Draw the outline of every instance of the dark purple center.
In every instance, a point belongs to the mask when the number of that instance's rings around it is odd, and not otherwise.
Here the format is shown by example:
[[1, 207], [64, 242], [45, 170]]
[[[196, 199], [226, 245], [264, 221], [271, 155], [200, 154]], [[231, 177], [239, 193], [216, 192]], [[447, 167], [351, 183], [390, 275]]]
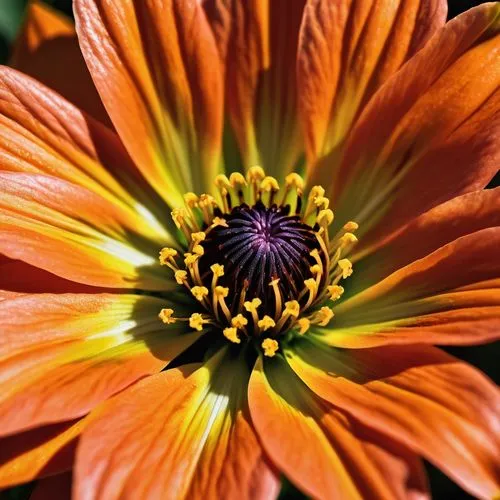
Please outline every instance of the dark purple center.
[[215, 263], [224, 265], [225, 274], [217, 283], [230, 288], [229, 303], [236, 305], [244, 288], [246, 292], [246, 301], [258, 296], [265, 304], [274, 304], [274, 289], [268, 284], [274, 279], [279, 278], [279, 285], [284, 301], [295, 299], [303, 288], [303, 281], [311, 277], [310, 267], [315, 263], [309, 252], [319, 247], [313, 228], [302, 222], [299, 216], [289, 214], [289, 207], [279, 207], [275, 205], [267, 208], [260, 202], [252, 207], [244, 204], [233, 209], [230, 214], [224, 214], [228, 227], [218, 226], [209, 232], [203, 244], [205, 253], [200, 260], [200, 269], [204, 283], [209, 287], [212, 276], [210, 266]]

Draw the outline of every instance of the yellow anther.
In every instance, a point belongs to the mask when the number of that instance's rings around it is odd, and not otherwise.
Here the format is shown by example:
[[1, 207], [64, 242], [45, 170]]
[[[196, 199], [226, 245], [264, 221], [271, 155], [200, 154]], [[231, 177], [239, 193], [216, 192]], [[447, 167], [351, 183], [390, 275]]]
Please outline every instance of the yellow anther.
[[176, 322], [176, 319], [171, 316], [174, 314], [174, 310], [169, 308], [165, 308], [160, 311], [160, 312], [158, 316], [165, 324], [172, 324]]
[[184, 222], [187, 216], [187, 213], [185, 209], [181, 208], [175, 208], [171, 213], [172, 220], [173, 220], [177, 228], [180, 228]]
[[248, 170], [247, 174], [247, 178], [249, 182], [255, 181], [259, 181], [265, 178], [265, 173], [262, 167], [258, 166], [253, 166]]
[[329, 308], [325, 306], [326, 307], [321, 307], [321, 309], [317, 312], [317, 316], [319, 321], [318, 324], [321, 326], [326, 326], [330, 321], [333, 317], [334, 315], [333, 311]]
[[321, 273], [322, 269], [320, 265], [316, 264], [310, 267], [310, 272], [314, 275], [318, 275], [316, 274]]
[[204, 248], [202, 247], [203, 246], [198, 244], [194, 246], [192, 250], [194, 254], [199, 255], [197, 256], [202, 256], [204, 253]]
[[352, 264], [349, 259], [342, 259], [338, 261], [338, 265], [342, 271], [342, 276], [344, 279], [352, 275], [353, 271]]
[[216, 263], [216, 264], [211, 265], [210, 268], [214, 275], [215, 276], [220, 277], [224, 275], [224, 266]]
[[187, 252], [187, 253], [184, 254], [184, 262], [186, 266], [188, 266], [193, 265], [199, 258], [199, 256], [200, 255]]
[[288, 314], [286, 315], [292, 316], [296, 318], [299, 316], [300, 310], [300, 305], [298, 301], [294, 300], [286, 302], [285, 303], [285, 307], [283, 315], [284, 314]]
[[183, 270], [176, 270], [174, 274], [175, 279], [178, 284], [181, 285], [186, 281], [187, 277], [187, 271]]
[[214, 217], [212, 221], [211, 227], [213, 228], [218, 226], [227, 227], [228, 227], [227, 221], [225, 219], [218, 217]]
[[243, 304], [246, 311], [251, 312], [256, 312], [257, 308], [262, 304], [262, 302], [259, 298], [255, 298], [250, 301], [247, 301]]
[[199, 200], [199, 206], [203, 208], [205, 207], [209, 207], [216, 204], [215, 199], [215, 198], [209, 194], [201, 194]]
[[311, 278], [304, 280], [304, 285], [309, 291], [313, 293], [316, 292], [317, 288], [317, 284], [315, 279], [314, 278]]
[[272, 328], [276, 325], [274, 320], [269, 316], [265, 315], [263, 318], [258, 321], [258, 327], [266, 331], [271, 328]]
[[344, 230], [349, 232], [353, 232], [357, 230], [359, 227], [359, 226], [356, 222], [352, 221], [348, 221], [343, 227]]
[[299, 334], [301, 335], [305, 334], [308, 330], [310, 326], [310, 320], [306, 318], [299, 318], [301, 319], [297, 320], [297, 323], [299, 327]]
[[321, 186], [317, 185], [312, 187], [310, 192], [309, 197], [314, 200], [315, 198], [319, 197], [323, 197], [325, 193], [325, 189]]
[[200, 313], [194, 313], [190, 316], [189, 321], [189, 326], [194, 329], [200, 332], [203, 328], [203, 324], [206, 322]]
[[328, 292], [330, 296], [330, 300], [335, 301], [339, 299], [342, 295], [344, 293], [344, 289], [342, 286], [336, 285], [330, 285], [326, 287]]
[[223, 333], [226, 338], [230, 341], [234, 343], [239, 344], [241, 341], [237, 333], [237, 328], [233, 327], [228, 327], [223, 330]]
[[329, 225], [333, 222], [334, 218], [333, 210], [329, 209], [324, 209], [319, 212], [317, 216], [317, 220], [318, 224], [323, 224]]
[[279, 346], [278, 342], [274, 339], [267, 338], [262, 342], [261, 346], [264, 352], [264, 356], [271, 357], [273, 357], [276, 353], [279, 348]]
[[230, 185], [234, 188], [238, 185], [246, 185], [247, 183], [244, 177], [241, 173], [237, 172], [233, 172], [232, 174], [231, 172], [229, 179]]
[[214, 182], [216, 186], [220, 189], [225, 188], [231, 188], [231, 184], [229, 179], [228, 179], [226, 175], [222, 174], [218, 174], [220, 175], [217, 175]]
[[193, 232], [191, 235], [192, 242], [196, 245], [197, 244], [198, 244], [206, 239], [206, 233], [202, 231], [198, 232]]
[[166, 247], [160, 250], [159, 256], [160, 264], [162, 265], [166, 265], [168, 261], [172, 260], [172, 259], [178, 255], [178, 253], [175, 249]]
[[228, 296], [229, 292], [229, 288], [227, 287], [220, 286], [216, 286], [214, 290], [215, 295], [218, 297], [222, 297], [224, 298]]
[[231, 323], [232, 326], [236, 328], [242, 329], [244, 327], [248, 324], [248, 320], [241, 314], [237, 314], [236, 316], [232, 318]]
[[330, 202], [328, 198], [321, 196], [317, 196], [319, 197], [314, 198], [313, 203], [314, 201], [315, 206], [321, 210], [325, 210], [328, 209], [329, 205]]
[[267, 192], [272, 191], [277, 191], [279, 190], [279, 186], [278, 182], [275, 178], [270, 176], [266, 176], [262, 181], [260, 187], [262, 190]]
[[347, 232], [340, 238], [340, 245], [344, 247], [357, 242], [358, 240], [356, 236], [353, 233]]
[[302, 190], [304, 187], [304, 181], [302, 177], [299, 174], [295, 173], [289, 173], [285, 178], [285, 182], [287, 187], [294, 187], [298, 189], [298, 190]]
[[203, 286], [195, 286], [191, 288], [191, 292], [194, 297], [199, 301], [201, 301], [207, 296], [209, 292], [207, 288]]
[[183, 198], [185, 203], [188, 207], [192, 208], [196, 206], [198, 202], [198, 197], [195, 193], [189, 192], [184, 194]]

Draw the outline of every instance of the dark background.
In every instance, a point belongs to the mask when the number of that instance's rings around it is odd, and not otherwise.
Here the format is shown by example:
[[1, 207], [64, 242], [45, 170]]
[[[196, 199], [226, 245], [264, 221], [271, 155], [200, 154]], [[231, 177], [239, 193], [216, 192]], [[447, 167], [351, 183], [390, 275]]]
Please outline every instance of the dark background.
[[[11, 46], [21, 25], [27, 0], [0, 0], [0, 63], [7, 63]], [[498, 383], [500, 382], [500, 342], [493, 345], [450, 348], [445, 349], [450, 353], [480, 368]], [[429, 476], [434, 499], [459, 500], [472, 498], [464, 492], [436, 469], [429, 465]], [[470, 8], [485, 2], [469, 0], [449, 0], [449, 19]], [[32, 486], [24, 486], [0, 493], [0, 500], [18, 500], [27, 498]], [[71, 0], [46, 0], [46, 3], [66, 13], [71, 16]], [[289, 484], [285, 484], [280, 500], [305, 498]], [[497, 176], [488, 187], [495, 187], [500, 185], [500, 176]]]

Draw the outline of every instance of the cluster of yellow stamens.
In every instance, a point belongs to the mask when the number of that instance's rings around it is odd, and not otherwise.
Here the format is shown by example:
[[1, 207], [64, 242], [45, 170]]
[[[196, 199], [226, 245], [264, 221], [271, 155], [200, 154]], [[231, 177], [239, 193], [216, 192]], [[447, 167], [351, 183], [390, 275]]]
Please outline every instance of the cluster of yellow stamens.
[[[188, 289], [193, 297], [200, 303], [201, 309], [187, 318], [175, 317], [173, 309], [163, 309], [158, 316], [165, 324], [187, 321], [192, 329], [202, 331], [208, 326], [220, 330], [228, 341], [239, 345], [245, 339], [257, 339], [265, 356], [273, 357], [279, 348], [279, 342], [285, 332], [304, 335], [312, 325], [326, 326], [335, 315], [328, 303], [339, 299], [345, 290], [338, 283], [352, 274], [352, 264], [347, 257], [357, 239], [354, 233], [359, 226], [354, 222], [349, 222], [332, 238], [328, 232], [335, 216], [321, 186], [312, 187], [303, 206], [304, 181], [296, 172], [287, 176], [281, 193], [277, 180], [266, 175], [261, 167], [252, 167], [245, 177], [239, 173], [217, 176], [215, 184], [219, 192], [218, 200], [210, 194], [196, 195], [190, 192], [185, 195], [185, 207], [173, 210], [172, 217], [177, 227], [184, 236], [187, 249], [181, 257], [175, 248], [163, 248], [160, 252], [160, 263], [173, 271], [176, 282]], [[291, 228], [290, 231], [310, 233], [312, 248], [301, 261], [306, 266], [301, 286], [293, 295], [287, 295], [288, 283], [283, 283], [278, 274], [271, 276], [264, 296], [249, 296], [249, 290], [253, 290], [251, 279], [258, 279], [255, 269], [248, 265], [243, 276], [232, 282], [233, 277], [239, 277], [238, 258], [245, 259], [236, 251], [245, 246], [239, 241], [228, 251], [231, 256], [232, 276], [225, 276], [229, 257], [224, 252], [224, 240], [217, 247], [213, 242], [215, 236], [228, 234], [232, 238], [244, 232], [246, 222], [238, 219], [242, 226], [233, 227], [234, 212], [242, 207], [250, 214], [258, 206], [259, 217], [271, 210], [278, 229], [280, 217], [285, 221], [293, 218], [298, 229]], [[265, 249], [289, 245], [284, 231], [283, 241], [275, 242], [261, 238]], [[254, 241], [260, 236], [254, 232], [251, 237]], [[256, 219], [256, 226], [260, 228], [261, 221]], [[249, 253], [255, 247], [248, 245]]]

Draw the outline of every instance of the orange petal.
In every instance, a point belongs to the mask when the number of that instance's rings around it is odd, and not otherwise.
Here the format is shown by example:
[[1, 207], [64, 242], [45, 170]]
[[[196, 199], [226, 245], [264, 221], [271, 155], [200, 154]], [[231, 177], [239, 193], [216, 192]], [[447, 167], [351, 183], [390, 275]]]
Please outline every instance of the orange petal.
[[65, 473], [43, 479], [38, 481], [29, 500], [52, 500], [56, 498], [59, 500], [71, 500], [72, 478], [72, 473], [70, 472]]
[[334, 308], [336, 319], [334, 327], [321, 330], [327, 343], [340, 347], [366, 347], [389, 343], [475, 344], [490, 341], [500, 336], [500, 262], [497, 255], [500, 244], [500, 227], [486, 229], [464, 236], [395, 272], [382, 281], [358, 294]]
[[111, 119], [130, 154], [145, 176], [164, 199], [172, 205], [183, 204], [182, 194], [188, 191], [203, 192], [212, 187], [213, 179], [218, 172], [219, 154], [222, 126], [222, 79], [215, 41], [200, 5], [197, 1], [174, 0], [117, 1], [75, 0], [74, 6], [78, 36], [84, 57]]
[[116, 134], [76, 108], [57, 94], [29, 77], [7, 67], [0, 67], [0, 140], [1, 170], [52, 175], [77, 184], [94, 192], [118, 206], [126, 213], [129, 221], [146, 237], [174, 241], [153, 214], [160, 212], [164, 218], [165, 207], [162, 203], [158, 208], [148, 192], [148, 187], [139, 174]]
[[465, 235], [490, 227], [500, 226], [500, 188], [472, 192], [452, 199], [442, 204], [437, 206], [413, 220], [392, 236], [378, 248], [367, 248], [363, 246], [363, 238], [356, 247], [352, 260], [357, 263], [356, 268], [360, 270], [350, 278], [349, 283], [351, 289], [362, 290], [386, 277], [393, 272], [429, 254], [450, 242]]
[[[298, 82], [301, 116], [305, 132], [306, 148], [314, 183], [329, 184], [334, 166], [339, 157], [345, 140], [353, 124], [366, 103], [380, 86], [423, 46], [433, 33], [444, 25], [448, 5], [442, 0], [371, 0], [360, 2], [352, 0], [331, 1], [327, 0], [309, 0], [305, 13], [301, 33], [298, 60]], [[331, 154], [329, 159], [314, 170], [314, 163], [319, 157]]]
[[92, 293], [98, 293], [101, 289], [94, 287], [80, 284], [59, 277], [53, 274], [18, 260], [10, 259], [0, 254], [0, 288], [6, 295], [10, 293], [13, 296], [24, 293], [67, 293], [71, 292]]
[[49, 476], [69, 470], [73, 465], [77, 439], [85, 424], [85, 419], [74, 422], [62, 423], [33, 430], [5, 438], [0, 439], [0, 489], [10, 486], [31, 481], [37, 478]]
[[500, 68], [498, 61], [500, 18], [500, 4], [488, 3], [471, 10], [449, 22], [405, 66], [386, 82], [369, 104], [352, 131], [341, 166], [335, 181], [333, 195], [336, 200], [338, 220], [354, 220], [359, 223], [364, 245], [368, 246], [390, 234], [416, 216], [453, 197], [483, 188], [498, 170], [499, 152], [497, 141], [500, 124]]
[[18, 298], [0, 302], [0, 316], [4, 323], [4, 333], [0, 347], [0, 434], [6, 435], [33, 427], [75, 418], [85, 414], [99, 403], [142, 377], [158, 372], [199, 337], [199, 333], [184, 333], [182, 326], [165, 328], [157, 316], [166, 301], [152, 297], [127, 295], [61, 295], [42, 294], [38, 295], [24, 295]]
[[158, 243], [141, 239], [140, 228], [134, 227], [134, 223], [128, 219], [127, 213], [100, 196], [84, 188], [53, 177], [20, 173], [0, 172], [0, 229], [2, 236], [0, 243], [0, 251], [12, 259], [20, 259], [64, 278], [90, 285], [121, 288], [135, 288], [168, 290], [174, 287], [171, 277], [161, 269], [158, 259]]
[[491, 498], [498, 494], [500, 483], [498, 460], [500, 453], [500, 429], [498, 422], [500, 407], [500, 393], [497, 387], [477, 370], [431, 346], [397, 346], [356, 350], [340, 350], [303, 340], [294, 347], [294, 351], [286, 352], [287, 359], [300, 378], [318, 395], [344, 409], [368, 426], [401, 442], [439, 467], [455, 481], [473, 495], [482, 498]]
[[236, 136], [245, 167], [261, 164], [270, 175], [282, 177], [296, 162], [303, 149], [297, 116], [296, 96], [296, 59], [299, 29], [306, 0], [252, 0], [243, 2], [239, 0], [205, 0], [204, 5], [209, 20], [213, 28], [225, 68], [226, 84], [226, 103], [231, 124]]
[[283, 360], [278, 357], [263, 365], [260, 359], [250, 378], [249, 401], [252, 418], [264, 447], [272, 460], [301, 490], [315, 498], [347, 498], [351, 499], [402, 498], [411, 498], [425, 491], [425, 477], [415, 457], [407, 452], [401, 452], [401, 448], [389, 439], [385, 439], [386, 450], [375, 433], [371, 433], [342, 413], [319, 398], [306, 387], [290, 369]]
[[248, 372], [243, 359], [231, 360], [219, 353], [205, 365], [198, 369], [196, 364], [166, 371], [139, 382], [105, 404], [99, 418], [89, 426], [82, 437], [77, 456], [75, 496], [82, 499], [159, 498], [167, 491], [170, 498], [232, 498], [255, 499], [274, 498], [278, 491], [278, 481], [265, 462], [262, 451], [247, 415], [245, 394]]
[[25, 16], [25, 21], [14, 47], [9, 65], [33, 77], [59, 93], [78, 107], [109, 126], [111, 123], [99, 97], [80, 51], [75, 29], [72, 20], [38, 0], [30, 0]]

